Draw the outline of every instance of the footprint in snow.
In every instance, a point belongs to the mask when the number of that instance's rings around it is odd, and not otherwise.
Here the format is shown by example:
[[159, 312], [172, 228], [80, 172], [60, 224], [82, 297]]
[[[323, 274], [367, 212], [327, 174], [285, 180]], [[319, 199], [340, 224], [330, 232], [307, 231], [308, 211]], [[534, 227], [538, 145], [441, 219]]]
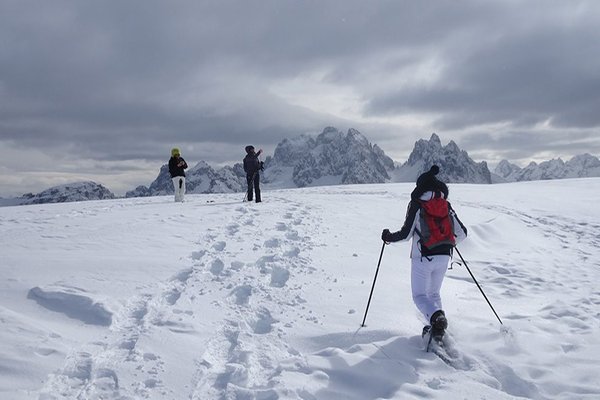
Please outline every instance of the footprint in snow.
[[298, 257], [300, 253], [300, 249], [297, 247], [293, 247], [284, 253], [284, 256], [292, 258]]
[[181, 296], [181, 292], [177, 289], [176, 288], [172, 288], [164, 294], [164, 298], [167, 304], [171, 306], [175, 305]]
[[189, 279], [193, 272], [193, 268], [187, 268], [182, 270], [177, 273], [169, 280], [174, 281], [180, 281], [178, 282], [186, 283]]
[[280, 240], [277, 238], [272, 238], [270, 239], [269, 239], [264, 242], [264, 246], [268, 248], [276, 248], [280, 246]]
[[235, 303], [239, 305], [247, 305], [249, 302], [250, 297], [252, 294], [252, 287], [249, 285], [242, 285], [235, 288], [231, 291], [231, 295], [235, 296]]
[[232, 224], [231, 224], [226, 227], [227, 232], [230, 236], [234, 235], [239, 231], [240, 225], [236, 223]]
[[277, 322], [271, 315], [269, 310], [265, 308], [262, 308], [256, 312], [255, 319], [250, 323], [254, 333], [259, 334], [266, 334], [272, 331], [272, 325]]
[[296, 241], [300, 239], [299, 235], [297, 231], [290, 231], [285, 235], [287, 239]]
[[273, 266], [271, 273], [271, 280], [270, 285], [274, 287], [284, 287], [289, 279], [290, 273], [288, 269], [278, 266]]
[[289, 229], [287, 224], [283, 222], [278, 222], [275, 227], [277, 231], [285, 231]]
[[219, 259], [214, 259], [211, 264], [210, 271], [212, 274], [216, 276], [221, 275], [224, 269], [224, 265], [223, 261]]
[[244, 263], [240, 261], [232, 261], [231, 264], [231, 269], [237, 271], [241, 270], [244, 266]]
[[222, 251], [224, 250], [226, 246], [226, 242], [222, 241], [220, 241], [212, 245], [213, 249], [217, 250], [218, 251]]

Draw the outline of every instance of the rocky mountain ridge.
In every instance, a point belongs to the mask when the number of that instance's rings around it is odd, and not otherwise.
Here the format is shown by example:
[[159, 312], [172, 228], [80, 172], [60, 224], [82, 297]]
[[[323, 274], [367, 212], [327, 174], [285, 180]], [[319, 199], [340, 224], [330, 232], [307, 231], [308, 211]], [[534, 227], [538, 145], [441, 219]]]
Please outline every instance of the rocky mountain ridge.
[[575, 156], [565, 162], [560, 158], [550, 160], [539, 163], [532, 162], [524, 168], [522, 168], [510, 163], [506, 160], [502, 160], [493, 172], [499, 176], [507, 182], [557, 179], [593, 177], [600, 177], [600, 159], [587, 153], [584, 154]]
[[332, 127], [327, 127], [317, 136], [302, 135], [292, 139], [284, 139], [276, 148], [272, 157], [268, 157], [265, 162], [264, 181], [266, 187], [278, 188], [346, 184], [382, 183], [390, 180], [390, 174], [395, 168], [394, 161], [390, 158], [376, 145], [371, 144], [365, 136], [355, 129], [350, 129], [344, 133]]
[[[233, 167], [227, 166], [218, 169], [214, 169], [204, 161], [201, 161], [186, 171], [186, 193], [198, 194], [205, 193], [223, 193], [240, 192], [245, 190], [245, 174], [241, 163], [237, 163]], [[161, 167], [157, 178], [151, 183], [149, 187], [143, 186], [139, 186], [135, 189], [127, 192], [125, 197], [142, 197], [173, 194], [174, 190], [167, 163]]]
[[[269, 189], [330, 185], [395, 182], [414, 182], [419, 175], [435, 163], [442, 169], [438, 178], [449, 183], [471, 183], [486, 184], [503, 182], [590, 177], [600, 177], [600, 159], [589, 154], [578, 155], [566, 162], [559, 158], [537, 164], [533, 162], [523, 169], [503, 159], [491, 173], [486, 162], [476, 162], [452, 140], [444, 147], [438, 135], [433, 133], [429, 140], [422, 139], [417, 141], [407, 161], [400, 165], [396, 164], [377, 144], [373, 144], [355, 128], [344, 133], [333, 127], [327, 127], [319, 135], [304, 135], [285, 139], [278, 144], [273, 155], [265, 159], [265, 170], [261, 175], [263, 188]], [[187, 193], [214, 193], [245, 192], [245, 174], [241, 163], [214, 169], [203, 160], [185, 172]], [[17, 198], [0, 199], [0, 205], [17, 205], [105, 199], [117, 197], [105, 187], [93, 182], [79, 182], [50, 188], [37, 194], [29, 193]], [[148, 186], [140, 186], [126, 193], [126, 197], [141, 197], [173, 194], [173, 187], [167, 165], [162, 165], [156, 179]]]
[[428, 141], [423, 139], [416, 142], [414, 148], [406, 162], [397, 168], [394, 172], [393, 181], [400, 182], [414, 182], [420, 174], [428, 170], [434, 164], [440, 166], [440, 171], [438, 178], [445, 182], [452, 183], [473, 183], [488, 184], [492, 183], [491, 175], [486, 162], [477, 163], [471, 159], [466, 151], [460, 149], [454, 141], [450, 141], [446, 146], [442, 146], [440, 138], [437, 134], [433, 133]]

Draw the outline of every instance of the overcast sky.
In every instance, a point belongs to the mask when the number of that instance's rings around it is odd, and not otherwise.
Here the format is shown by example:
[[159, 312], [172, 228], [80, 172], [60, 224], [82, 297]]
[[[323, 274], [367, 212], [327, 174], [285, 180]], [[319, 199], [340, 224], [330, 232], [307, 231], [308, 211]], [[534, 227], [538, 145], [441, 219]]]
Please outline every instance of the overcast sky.
[[377, 143], [394, 160], [404, 163], [417, 140], [438, 133], [444, 145], [452, 139], [474, 159], [494, 164], [505, 158], [520, 165], [560, 157], [565, 160], [582, 153], [600, 154], [600, 1], [584, 1], [478, 1], [249, 0], [179, 1], [55, 1], [0, 0], [0, 196], [38, 192], [53, 185], [91, 179], [119, 194], [152, 181], [176, 145], [191, 165], [203, 159], [216, 166], [240, 161], [247, 143], [264, 148], [267, 156], [282, 139], [305, 133], [319, 133], [326, 126], [358, 129], [373, 143]]

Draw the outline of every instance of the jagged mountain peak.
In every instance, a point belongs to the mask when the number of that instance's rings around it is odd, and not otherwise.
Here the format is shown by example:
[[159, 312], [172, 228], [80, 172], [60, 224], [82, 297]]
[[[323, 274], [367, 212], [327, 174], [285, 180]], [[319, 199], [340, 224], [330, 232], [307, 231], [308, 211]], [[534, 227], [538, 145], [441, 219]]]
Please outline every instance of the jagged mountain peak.
[[[432, 133], [432, 134], [429, 141], [432, 144], [440, 147], [442, 146], [440, 137], [435, 133]], [[451, 143], [453, 143], [452, 140]]]
[[326, 127], [320, 134], [316, 136], [316, 143], [330, 143], [338, 141], [342, 141], [350, 144], [357, 143], [362, 146], [369, 146], [369, 141], [363, 134], [357, 130], [353, 128], [351, 128], [345, 133], [341, 131], [334, 127]]
[[494, 168], [494, 173], [502, 178], [507, 181], [515, 180], [515, 175], [522, 169], [517, 165], [510, 163], [508, 160], [504, 159]]
[[453, 152], [457, 152], [461, 151], [458, 145], [452, 140], [446, 146], [448, 150]]
[[427, 171], [434, 164], [440, 166], [440, 172], [438, 177], [445, 182], [464, 183], [492, 183], [491, 174], [485, 162], [477, 163], [471, 159], [466, 151], [460, 149], [454, 141], [450, 141], [446, 146], [442, 146], [441, 141], [438, 134], [432, 133], [430, 140], [421, 139], [416, 142], [414, 148], [406, 162], [398, 168], [394, 175], [394, 181], [415, 181], [420, 174]]
[[379, 147], [373, 146], [362, 133], [352, 128], [345, 133], [334, 127], [327, 127], [317, 136], [302, 135], [295, 138], [283, 140], [276, 148], [273, 156], [267, 159], [264, 177], [265, 185], [273, 187], [296, 187], [337, 184], [362, 183], [375, 183], [389, 181], [389, 172], [394, 169], [394, 162]]

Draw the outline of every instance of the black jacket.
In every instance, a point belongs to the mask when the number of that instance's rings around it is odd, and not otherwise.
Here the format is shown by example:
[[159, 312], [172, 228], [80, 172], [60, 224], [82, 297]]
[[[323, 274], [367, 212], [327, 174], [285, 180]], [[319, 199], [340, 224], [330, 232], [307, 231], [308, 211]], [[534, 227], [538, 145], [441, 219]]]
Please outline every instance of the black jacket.
[[261, 169], [261, 163], [259, 160], [259, 155], [261, 154], [252, 153], [251, 154], [247, 154], [243, 160], [243, 164], [244, 170], [245, 171], [247, 175], [252, 176], [253, 175]]
[[[177, 158], [173, 157], [171, 157], [169, 161], [169, 170], [171, 177], [172, 178], [182, 176], [180, 177], [184, 177], [186, 176], [184, 171], [187, 167], [188, 168], [187, 164], [183, 158], [181, 157]], [[183, 162], [183, 165], [179, 166], [177, 165]]]

